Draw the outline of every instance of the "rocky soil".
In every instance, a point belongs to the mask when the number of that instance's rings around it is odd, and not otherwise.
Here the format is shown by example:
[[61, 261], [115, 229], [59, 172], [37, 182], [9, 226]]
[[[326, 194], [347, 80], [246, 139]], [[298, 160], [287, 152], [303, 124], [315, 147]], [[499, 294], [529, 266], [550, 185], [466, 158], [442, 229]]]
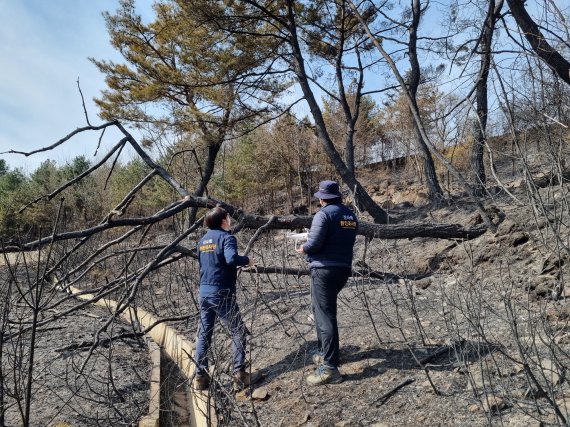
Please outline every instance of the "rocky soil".
[[[562, 287], [569, 273], [567, 253], [545, 243], [553, 234], [546, 222], [534, 219], [531, 208], [514, 207], [498, 198], [493, 203], [507, 216], [495, 234], [489, 233], [473, 241], [457, 242], [416, 239], [401, 241], [372, 241], [364, 251], [364, 241], [358, 245], [356, 259], [376, 270], [400, 275], [400, 280], [375, 280], [365, 277], [353, 279], [341, 294], [339, 314], [343, 384], [312, 388], [304, 385], [304, 377], [311, 372], [310, 352], [315, 347], [315, 334], [309, 316], [308, 277], [300, 280], [305, 291], [272, 299], [252, 320], [252, 357], [254, 365], [266, 371], [265, 399], [251, 401], [262, 425], [306, 426], [401, 426], [564, 425], [570, 410], [570, 389], [564, 378], [569, 364], [570, 337], [568, 326], [569, 307], [565, 299], [570, 292]], [[477, 213], [445, 207], [429, 213], [434, 221], [466, 223], [477, 220]], [[412, 218], [407, 207], [405, 212], [395, 212]], [[419, 280], [408, 280], [421, 274], [427, 275]]]
[[[316, 344], [310, 306], [308, 275], [240, 273], [238, 295], [245, 320], [251, 332], [249, 358], [253, 368], [262, 370], [266, 377], [255, 389], [234, 393], [228, 376], [230, 360], [228, 336], [221, 326], [216, 330], [212, 357], [215, 385], [212, 389], [222, 425], [301, 426], [473, 426], [496, 425], [519, 426], [566, 425], [570, 417], [570, 388], [566, 378], [570, 362], [570, 290], [564, 286], [569, 273], [569, 187], [550, 180], [548, 153], [536, 153], [529, 172], [534, 178], [529, 182], [509, 158], [496, 159], [501, 180], [492, 184], [484, 205], [499, 228], [470, 241], [444, 240], [425, 238], [367, 241], [360, 236], [355, 247], [355, 263], [370, 273], [353, 277], [340, 295], [339, 314], [343, 384], [311, 388], [303, 380], [314, 369], [309, 358]], [[118, 341], [115, 346], [99, 348], [87, 372], [99, 389], [82, 396], [81, 378], [76, 375], [84, 350], [60, 348], [93, 339], [93, 333], [109, 314], [92, 307], [74, 316], [64, 317], [42, 332], [38, 355], [38, 381], [34, 411], [34, 425], [51, 425], [60, 420], [74, 426], [96, 425], [95, 419], [102, 413], [100, 425], [133, 425], [146, 411], [148, 368], [147, 351], [134, 340]], [[437, 222], [470, 225], [481, 222], [480, 215], [459, 188], [454, 189], [440, 208], [428, 206], [421, 184], [413, 172], [376, 170], [361, 171], [361, 178], [375, 199], [399, 222]], [[198, 269], [196, 262], [188, 258], [149, 276], [138, 293], [137, 304], [163, 317], [188, 316], [185, 320], [171, 323], [191, 339], [197, 332], [196, 304]], [[252, 248], [259, 265], [304, 269], [306, 265], [282, 232], [264, 233]], [[246, 247], [253, 232], [237, 233], [241, 252]], [[163, 425], [177, 425], [175, 416], [163, 417]], [[10, 408], [10, 425], [18, 425], [15, 408]], [[184, 244], [194, 247], [198, 233]], [[120, 393], [108, 392], [114, 386]]]
[[[501, 180], [505, 187], [492, 187], [485, 206], [499, 228], [469, 242], [422, 238], [388, 241], [359, 239], [355, 251], [355, 262], [377, 273], [385, 273], [385, 279], [354, 277], [340, 295], [339, 312], [343, 384], [312, 388], [305, 385], [304, 379], [313, 369], [309, 355], [316, 345], [314, 327], [310, 317], [309, 277], [241, 274], [241, 305], [251, 331], [251, 358], [253, 367], [263, 371], [267, 377], [254, 391], [237, 393], [235, 404], [224, 403], [224, 419], [230, 425], [297, 426], [472, 426], [495, 425], [520, 426], [565, 425], [570, 418], [570, 387], [565, 377], [570, 366], [569, 290], [564, 286], [570, 270], [568, 259], [568, 185], [549, 185], [549, 171], [535, 167], [531, 186], [519, 176], [506, 173]], [[377, 187], [375, 197], [385, 197], [393, 218], [398, 221], [420, 222], [427, 221], [471, 225], [481, 222], [480, 215], [460, 191], [436, 210], [420, 202], [412, 184], [405, 191], [408, 198], [395, 203], [389, 184]], [[281, 233], [271, 233], [256, 243], [256, 255], [264, 265], [305, 266]], [[228, 342], [220, 329], [216, 354], [216, 371], [223, 388], [228, 386]], [[191, 335], [196, 332], [191, 323], [181, 328]], [[249, 237], [242, 234], [239, 238], [244, 247]]]

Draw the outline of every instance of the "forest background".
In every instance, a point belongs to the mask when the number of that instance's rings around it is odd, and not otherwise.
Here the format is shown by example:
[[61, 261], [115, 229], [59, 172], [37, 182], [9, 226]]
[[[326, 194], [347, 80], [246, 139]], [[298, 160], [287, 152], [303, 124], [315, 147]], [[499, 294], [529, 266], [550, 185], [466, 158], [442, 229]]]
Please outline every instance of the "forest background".
[[[293, 36], [235, 31], [236, 19], [228, 7], [222, 20], [208, 16], [200, 4], [156, 4], [156, 20], [144, 22], [136, 10], [135, 2], [123, 2], [120, 10], [106, 17], [112, 44], [124, 55], [126, 63], [92, 60], [107, 77], [108, 88], [97, 101], [104, 119], [117, 119], [137, 129], [141, 143], [155, 154], [157, 163], [165, 165], [200, 197], [212, 179], [210, 195], [252, 212], [263, 205], [266, 212], [286, 213], [298, 206], [310, 206], [310, 193], [319, 179], [334, 178], [342, 180], [377, 220], [383, 217], [360, 190], [354, 175], [355, 168], [390, 159], [413, 156], [412, 167], [425, 179], [426, 192], [432, 201], [442, 197], [441, 181], [450, 172], [437, 153], [442, 153], [465, 177], [478, 195], [487, 180], [482, 161], [486, 139], [522, 130], [564, 123], [568, 108], [564, 98], [567, 85], [536, 55], [503, 2], [472, 4], [469, 8], [456, 4], [360, 5], [377, 39], [395, 63], [393, 70], [354, 17], [349, 4], [320, 3], [301, 5], [297, 23], [302, 43], [292, 46]], [[17, 222], [27, 232], [54, 215], [49, 206], [37, 205], [17, 217], [14, 213], [28, 201], [42, 196], [91, 167], [93, 160], [79, 155], [64, 166], [48, 160], [28, 174], [1, 161], [0, 219], [5, 235], [15, 232]], [[94, 221], [102, 210], [115, 203], [149, 171], [137, 156], [130, 160], [118, 159], [109, 181], [103, 168], [71, 192], [65, 203], [66, 220]], [[568, 31], [565, 13], [556, 2], [532, 5], [530, 10], [546, 28], [540, 35], [563, 54]], [[147, 214], [178, 196], [168, 186], [153, 181], [135, 203]], [[261, 16], [253, 15], [244, 18], [249, 25]], [[420, 121], [413, 120], [416, 108]], [[540, 114], [535, 110], [540, 99]], [[405, 83], [409, 93], [400, 88]]]

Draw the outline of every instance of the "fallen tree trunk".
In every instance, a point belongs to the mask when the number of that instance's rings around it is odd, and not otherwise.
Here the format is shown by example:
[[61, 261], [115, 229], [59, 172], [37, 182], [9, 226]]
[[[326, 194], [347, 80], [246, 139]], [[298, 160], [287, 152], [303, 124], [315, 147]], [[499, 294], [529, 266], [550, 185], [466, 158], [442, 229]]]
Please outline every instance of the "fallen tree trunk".
[[[374, 279], [380, 279], [387, 282], [396, 283], [403, 279], [412, 280], [417, 280], [428, 276], [430, 275], [424, 273], [400, 275], [397, 274], [353, 267], [352, 270], [352, 277], [366, 277]], [[288, 268], [272, 266], [259, 266], [259, 265], [252, 268], [243, 268], [242, 271], [251, 273], [268, 274], [278, 274], [296, 276], [309, 276], [311, 273], [309, 268]], [[197, 259], [197, 255], [194, 254], [191, 256]]]
[[[187, 196], [149, 217], [127, 218], [122, 218], [110, 215], [106, 221], [87, 229], [58, 233], [17, 246], [4, 246], [0, 252], [8, 252], [32, 250], [43, 246], [53, 241], [58, 241], [85, 238], [106, 230], [123, 227], [131, 227], [154, 224], [172, 217], [191, 207], [204, 208], [212, 208], [220, 204], [234, 217], [238, 220], [237, 229], [258, 229], [263, 226], [268, 230], [291, 230], [310, 227], [312, 220], [312, 216], [274, 216], [270, 224], [268, 224], [270, 218], [264, 216], [250, 215], [232, 206], [210, 198]], [[378, 224], [362, 221], [359, 224], [358, 234], [370, 238], [393, 239], [399, 239], [419, 237], [427, 237], [445, 239], [473, 239], [485, 233], [487, 229], [483, 224], [466, 227], [459, 224], [422, 223]]]
[[[398, 239], [420, 237], [426, 237], [446, 239], [473, 239], [485, 233], [487, 229], [483, 224], [467, 227], [457, 224], [427, 223], [405, 223], [389, 225], [383, 224], [376, 224], [362, 221], [359, 224], [358, 234], [371, 238], [394, 239]], [[270, 229], [291, 229], [309, 228], [312, 221], [312, 217], [298, 216], [285, 216], [281, 217], [276, 217], [273, 223], [266, 228]], [[247, 215], [242, 217], [240, 224], [243, 228], [256, 229], [268, 223], [268, 218], [259, 216]]]

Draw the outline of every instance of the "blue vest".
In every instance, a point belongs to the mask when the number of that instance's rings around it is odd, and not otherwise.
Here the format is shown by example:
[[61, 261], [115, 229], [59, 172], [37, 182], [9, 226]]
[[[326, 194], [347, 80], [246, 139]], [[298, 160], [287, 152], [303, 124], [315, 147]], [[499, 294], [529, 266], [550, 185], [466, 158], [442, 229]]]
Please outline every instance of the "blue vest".
[[235, 292], [237, 276], [237, 267], [246, 265], [250, 262], [248, 257], [238, 255], [236, 238], [228, 231], [220, 229], [212, 229], [207, 232], [198, 243], [197, 247], [199, 259], [200, 271], [200, 296], [210, 295], [220, 290], [227, 289]]
[[303, 248], [309, 262], [311, 268], [328, 267], [352, 267], [353, 250], [358, 228], [358, 221], [355, 214], [344, 205], [340, 203], [326, 205], [317, 213], [313, 219], [307, 243], [303, 244]]

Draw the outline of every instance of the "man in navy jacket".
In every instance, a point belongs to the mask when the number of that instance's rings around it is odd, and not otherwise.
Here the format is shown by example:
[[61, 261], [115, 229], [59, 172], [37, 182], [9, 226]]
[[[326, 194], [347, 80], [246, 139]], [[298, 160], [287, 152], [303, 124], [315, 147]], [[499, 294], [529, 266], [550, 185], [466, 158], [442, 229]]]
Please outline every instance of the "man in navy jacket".
[[239, 255], [237, 249], [237, 239], [230, 233], [231, 219], [226, 210], [221, 207], [216, 207], [207, 213], [204, 220], [205, 225], [210, 229], [198, 243], [198, 250], [200, 269], [200, 289], [199, 293], [200, 311], [200, 320], [196, 350], [197, 371], [194, 383], [197, 390], [207, 389], [209, 385], [208, 362], [208, 353], [213, 333], [216, 317], [220, 317], [228, 328], [232, 336], [233, 362], [233, 374], [234, 382], [237, 388], [242, 388], [259, 380], [261, 376], [259, 372], [250, 375], [245, 369], [246, 328], [242, 320], [236, 297], [237, 267], [255, 264], [253, 258]]
[[330, 383], [339, 383], [344, 380], [338, 370], [339, 360], [339, 340], [337, 320], [337, 297], [351, 275], [353, 252], [358, 226], [356, 215], [342, 203], [342, 195], [339, 190], [338, 182], [330, 181], [322, 181], [319, 186], [319, 191], [313, 195], [319, 199], [322, 208], [313, 219], [307, 242], [302, 245], [297, 251], [302, 254], [306, 254], [310, 265], [312, 284], [311, 291], [312, 305], [316, 326], [318, 349], [312, 360], [318, 365], [314, 374], [307, 377], [307, 384], [312, 385], [318, 385]]

